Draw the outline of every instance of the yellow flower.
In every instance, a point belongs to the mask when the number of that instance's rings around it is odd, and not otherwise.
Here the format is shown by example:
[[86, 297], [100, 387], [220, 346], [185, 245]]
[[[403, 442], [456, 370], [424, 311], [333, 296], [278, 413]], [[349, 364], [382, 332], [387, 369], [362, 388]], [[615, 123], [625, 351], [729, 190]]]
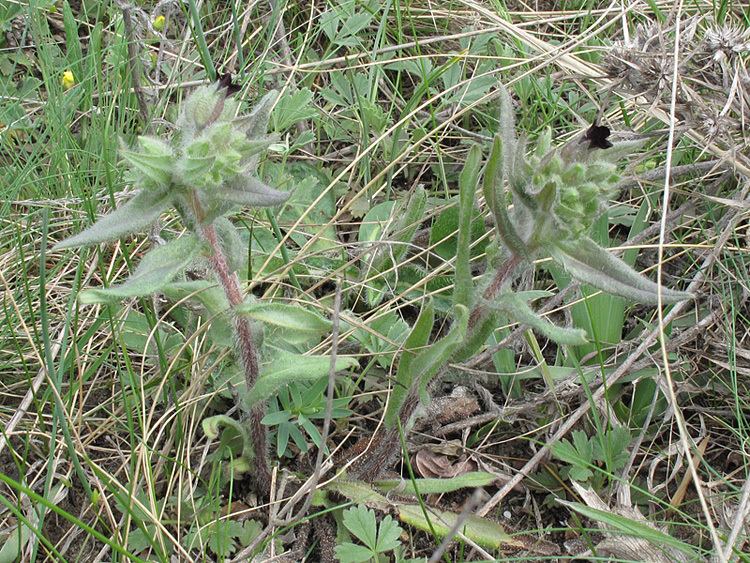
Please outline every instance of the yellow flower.
[[62, 82], [63, 88], [66, 90], [70, 89], [75, 83], [75, 79], [72, 71], [63, 71]]
[[162, 31], [164, 27], [165, 23], [165, 16], [161, 15], [154, 20], [153, 27], [156, 31]]

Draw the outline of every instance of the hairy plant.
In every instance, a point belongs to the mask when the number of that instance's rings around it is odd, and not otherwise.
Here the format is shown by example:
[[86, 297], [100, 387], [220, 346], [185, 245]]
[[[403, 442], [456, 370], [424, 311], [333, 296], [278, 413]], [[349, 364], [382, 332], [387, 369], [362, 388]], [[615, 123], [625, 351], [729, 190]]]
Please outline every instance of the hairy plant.
[[550, 257], [575, 278], [608, 293], [646, 304], [656, 304], [661, 291], [662, 303], [672, 303], [691, 298], [691, 294], [659, 287], [593, 241], [586, 233], [614, 194], [620, 179], [616, 161], [639, 148], [640, 142], [625, 142], [614, 145], [608, 140], [609, 129], [594, 124], [581, 136], [560, 147], [553, 147], [549, 131], [541, 136], [534, 151], [528, 157], [525, 139], [516, 137], [510, 97], [503, 91], [501, 98], [501, 124], [483, 173], [482, 188], [485, 200], [495, 220], [497, 244], [488, 246], [489, 269], [483, 280], [474, 285], [469, 265], [470, 232], [474, 198], [481, 171], [481, 150], [475, 146], [471, 150], [460, 178], [460, 211], [453, 312], [454, 328], [443, 338], [430, 344], [435, 315], [431, 302], [425, 305], [405, 343], [407, 350], [424, 349], [418, 355], [405, 351], [400, 360], [396, 380], [385, 414], [385, 423], [373, 439], [368, 451], [352, 469], [353, 476], [366, 481], [377, 479], [398, 453], [393, 444], [399, 442], [400, 429], [408, 429], [419, 406], [429, 401], [428, 386], [437, 377], [444, 374], [449, 363], [464, 361], [477, 352], [497, 326], [497, 314], [529, 326], [559, 344], [578, 345], [587, 342], [584, 330], [555, 326], [538, 315], [527, 303], [546, 294], [538, 291], [514, 292], [510, 286], [522, 264], [529, 265], [539, 258]]
[[[80, 303], [107, 303], [127, 298], [146, 296], [165, 290], [194, 262], [208, 263], [222, 289], [231, 320], [237, 356], [243, 370], [248, 390], [254, 387], [260, 375], [259, 358], [259, 326], [252, 318], [252, 307], [244, 297], [237, 271], [247, 253], [227, 215], [239, 206], [274, 206], [285, 202], [289, 194], [268, 187], [255, 174], [261, 154], [275, 139], [266, 134], [271, 107], [276, 97], [276, 92], [268, 93], [250, 113], [237, 116], [238, 102], [232, 97], [240, 88], [231, 82], [231, 75], [224, 75], [214, 84], [198, 88], [185, 102], [176, 125], [179, 133], [170, 142], [154, 137], [139, 137], [137, 150], [121, 149], [121, 156], [129, 168], [130, 180], [139, 191], [132, 199], [79, 234], [59, 243], [55, 249], [95, 245], [137, 232], [152, 224], [169, 208], [175, 208], [189, 232], [148, 252], [127, 281], [110, 287], [83, 291], [78, 298]], [[265, 414], [264, 403], [259, 401], [248, 408], [248, 448], [255, 452], [253, 473], [258, 491], [266, 493], [270, 490], [270, 473], [266, 456], [266, 428], [261, 422]], [[216, 281], [206, 280], [193, 289], [208, 290]]]

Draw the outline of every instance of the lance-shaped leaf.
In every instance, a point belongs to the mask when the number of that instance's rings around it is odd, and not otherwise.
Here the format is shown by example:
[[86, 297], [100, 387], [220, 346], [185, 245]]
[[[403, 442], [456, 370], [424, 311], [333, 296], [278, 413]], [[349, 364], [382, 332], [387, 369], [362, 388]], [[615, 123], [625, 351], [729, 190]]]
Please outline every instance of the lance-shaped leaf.
[[217, 198], [237, 204], [245, 206], [258, 207], [268, 207], [282, 204], [288, 199], [290, 193], [276, 190], [267, 185], [257, 178], [247, 175], [241, 175], [228, 182], [227, 187], [219, 186], [211, 191]]
[[505, 173], [504, 154], [503, 139], [498, 135], [494, 138], [493, 147], [485, 170], [483, 184], [483, 193], [495, 219], [496, 228], [505, 245], [515, 254], [524, 258], [528, 258], [528, 249], [518, 234], [508, 215], [507, 209], [508, 203], [504, 186]]
[[256, 303], [242, 303], [234, 308], [235, 313], [263, 323], [267, 327], [276, 330], [282, 339], [294, 344], [307, 342], [311, 339], [330, 333], [332, 329], [332, 323], [317, 313], [305, 309], [300, 306], [281, 303]]
[[472, 488], [488, 486], [494, 482], [497, 478], [496, 476], [485, 472], [471, 472], [449, 478], [440, 478], [418, 479], [411, 481], [401, 479], [397, 480], [380, 480], [375, 482], [374, 486], [382, 492], [385, 493], [396, 490], [401, 495], [432, 494], [443, 494], [465, 488]]
[[473, 283], [470, 266], [470, 253], [472, 218], [474, 207], [474, 200], [477, 187], [482, 153], [478, 146], [474, 145], [470, 151], [465, 165], [459, 177], [459, 225], [456, 260], [456, 275], [454, 295], [454, 304], [470, 307], [473, 295]]
[[[331, 363], [330, 357], [322, 356], [302, 356], [279, 350], [270, 364], [263, 367], [260, 376], [253, 387], [243, 399], [244, 406], [249, 409], [258, 403], [267, 399], [281, 387], [295, 381], [314, 381], [328, 375]], [[336, 358], [335, 367], [336, 371], [343, 370], [354, 367], [359, 364], [355, 358], [340, 357]]]
[[[561, 240], [548, 242], [545, 247], [555, 261], [561, 264], [568, 273], [575, 278], [611, 294], [645, 304], [653, 305], [657, 304], [658, 285], [634, 270], [624, 262], [588, 238], [584, 237], [578, 240], [570, 241]], [[694, 298], [691, 293], [662, 288], [661, 293], [663, 303], [673, 303]]]
[[170, 204], [170, 198], [167, 192], [142, 191], [126, 203], [82, 232], [55, 245], [54, 250], [65, 248], [84, 246], [89, 246], [113, 240], [126, 235], [139, 231], [152, 224]]
[[424, 212], [427, 201], [427, 192], [420, 184], [406, 202], [406, 208], [401, 219], [397, 221], [392, 230], [391, 240], [400, 244], [395, 244], [391, 249], [393, 259], [397, 264], [407, 251], [417, 229], [424, 218]]
[[103, 289], [89, 289], [80, 294], [79, 301], [86, 304], [95, 303], [106, 303], [132, 297], [147, 296], [161, 290], [188, 266], [198, 254], [200, 249], [199, 239], [194, 235], [187, 235], [149, 252], [143, 258], [133, 274], [126, 282]]
[[499, 295], [492, 301], [484, 301], [485, 305], [499, 312], [503, 313], [509, 318], [528, 326], [558, 344], [574, 345], [582, 345], [587, 343], [586, 334], [584, 330], [556, 326], [540, 316], [527, 303], [542, 297], [550, 297], [552, 293], [545, 291], [526, 291], [515, 293], [506, 293]]
[[[400, 409], [406, 397], [407, 391], [412, 385], [419, 373], [411, 368], [415, 360], [424, 350], [422, 350], [427, 344], [432, 331], [435, 317], [433, 300], [429, 299], [424, 305], [418, 318], [404, 344], [405, 348], [400, 358], [395, 384], [391, 392], [385, 416], [385, 423], [387, 427], [395, 427]], [[422, 352], [413, 352], [420, 349]]]
[[418, 377], [420, 394], [424, 403], [429, 403], [429, 398], [427, 391], [427, 387], [432, 379], [437, 375], [440, 369], [448, 363], [456, 349], [463, 341], [466, 335], [469, 316], [469, 309], [461, 305], [456, 305], [453, 310], [454, 324], [451, 329], [450, 333], [424, 351], [414, 361], [411, 368]]
[[[654, 528], [644, 520], [640, 522], [622, 515], [586, 506], [580, 503], [557, 499], [559, 503], [564, 505], [590, 519], [601, 522], [621, 534], [643, 539], [657, 547], [666, 546], [679, 551], [687, 555], [690, 561], [699, 561], [700, 557], [694, 548], [690, 545]], [[665, 560], [680, 560], [674, 557], [665, 557]]]

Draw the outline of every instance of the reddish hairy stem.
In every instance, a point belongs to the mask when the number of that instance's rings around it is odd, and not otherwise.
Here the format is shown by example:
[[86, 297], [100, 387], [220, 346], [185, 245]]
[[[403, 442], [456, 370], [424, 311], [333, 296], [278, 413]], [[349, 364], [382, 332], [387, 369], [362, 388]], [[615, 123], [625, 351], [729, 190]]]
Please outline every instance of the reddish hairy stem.
[[[250, 431], [255, 457], [255, 478], [260, 494], [269, 495], [271, 488], [271, 475], [267, 460], [267, 437], [266, 428], [261, 422], [265, 415], [264, 405], [260, 403], [251, 408], [249, 415]], [[202, 232], [206, 241], [211, 245], [213, 252], [209, 259], [210, 264], [216, 273], [228, 299], [229, 303], [233, 307], [242, 303], [243, 299], [238, 276], [230, 270], [226, 257], [219, 243], [212, 225], [202, 227]], [[239, 315], [234, 314], [232, 318], [248, 391], [253, 387], [259, 377], [259, 367], [258, 356], [253, 339], [249, 320]]]

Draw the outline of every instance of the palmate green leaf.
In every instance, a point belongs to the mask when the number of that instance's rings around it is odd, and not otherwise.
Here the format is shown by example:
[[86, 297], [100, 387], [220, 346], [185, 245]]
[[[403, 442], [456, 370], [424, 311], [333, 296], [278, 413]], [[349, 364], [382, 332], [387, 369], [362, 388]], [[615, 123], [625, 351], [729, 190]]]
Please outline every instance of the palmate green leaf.
[[[260, 377], [252, 389], [243, 399], [244, 406], [249, 409], [258, 403], [269, 398], [281, 387], [295, 381], [315, 381], [328, 375], [330, 369], [331, 359], [326, 356], [303, 356], [279, 350], [272, 362], [261, 369]], [[355, 367], [358, 363], [355, 358], [340, 357], [336, 359], [335, 366], [336, 371], [345, 370]]]
[[82, 232], [55, 245], [54, 250], [74, 247], [89, 246], [113, 240], [139, 231], [152, 224], [170, 204], [170, 195], [166, 192], [141, 191], [137, 195], [113, 212], [107, 215]]
[[293, 305], [281, 303], [256, 303], [243, 303], [234, 308], [235, 313], [263, 323], [267, 326], [277, 330], [281, 338], [291, 343], [304, 343], [313, 338], [319, 337], [329, 333], [332, 329], [332, 323], [318, 314], [303, 308], [299, 305]]
[[494, 301], [485, 301], [488, 307], [504, 314], [509, 318], [528, 326], [558, 344], [573, 345], [582, 345], [587, 343], [586, 332], [580, 329], [561, 327], [554, 325], [539, 315], [529, 306], [528, 301], [552, 295], [549, 291], [528, 291], [527, 292], [505, 293], [496, 297]]
[[[614, 256], [589, 238], [585, 237], [574, 241], [561, 240], [549, 242], [544, 246], [555, 261], [559, 263], [573, 277], [608, 293], [641, 303], [651, 305], [657, 304], [658, 285], [637, 272], [620, 259]], [[664, 303], [673, 303], [694, 298], [691, 293], [662, 288], [662, 299]]]
[[86, 304], [97, 303], [107, 303], [133, 297], [147, 296], [161, 290], [188, 266], [200, 252], [200, 241], [196, 235], [189, 235], [173, 241], [146, 254], [131, 277], [126, 282], [103, 289], [90, 289], [82, 292], [79, 297], [79, 302]]
[[311, 119], [317, 117], [318, 111], [312, 103], [313, 93], [309, 88], [303, 88], [290, 95], [288, 93], [280, 98], [271, 116], [274, 131], [282, 131], [300, 121]]

